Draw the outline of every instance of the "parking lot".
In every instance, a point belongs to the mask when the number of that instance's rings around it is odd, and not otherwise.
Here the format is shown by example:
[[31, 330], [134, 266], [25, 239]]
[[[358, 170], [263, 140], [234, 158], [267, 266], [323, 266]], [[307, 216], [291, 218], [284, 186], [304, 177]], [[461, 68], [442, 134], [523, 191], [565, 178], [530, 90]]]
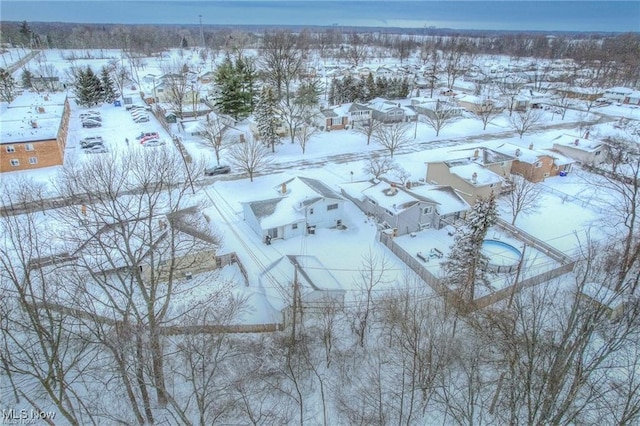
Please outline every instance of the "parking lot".
[[71, 104], [71, 112], [65, 156], [65, 160], [80, 161], [90, 157], [94, 154], [105, 154], [111, 152], [125, 152], [132, 149], [174, 149], [169, 135], [151, 112], [149, 107], [145, 107], [141, 101], [138, 108], [127, 108], [123, 106], [115, 106], [111, 104], [106, 104], [89, 108], [79, 107], [72, 99]]

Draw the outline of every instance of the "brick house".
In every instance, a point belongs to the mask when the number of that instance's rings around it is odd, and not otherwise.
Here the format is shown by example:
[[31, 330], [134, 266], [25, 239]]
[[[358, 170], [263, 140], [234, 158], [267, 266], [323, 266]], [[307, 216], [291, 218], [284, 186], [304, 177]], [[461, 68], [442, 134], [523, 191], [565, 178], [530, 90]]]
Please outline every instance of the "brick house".
[[64, 161], [64, 154], [67, 138], [70, 113], [70, 108], [66, 95], [62, 93], [55, 94], [41, 95], [26, 92], [14, 100], [3, 113], [0, 119], [1, 132], [0, 137], [0, 173], [12, 171], [25, 170], [62, 165]]

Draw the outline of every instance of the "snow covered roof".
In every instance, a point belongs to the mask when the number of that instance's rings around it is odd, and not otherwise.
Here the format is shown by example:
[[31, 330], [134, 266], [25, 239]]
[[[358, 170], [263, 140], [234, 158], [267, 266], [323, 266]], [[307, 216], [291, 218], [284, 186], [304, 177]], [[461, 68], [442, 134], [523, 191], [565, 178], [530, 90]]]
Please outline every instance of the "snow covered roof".
[[293, 296], [292, 292], [294, 275], [294, 269], [297, 268], [297, 275], [300, 291], [305, 300], [310, 293], [344, 293], [344, 289], [333, 275], [315, 256], [307, 255], [285, 255], [267, 267], [260, 279], [260, 283], [266, 299], [273, 308], [280, 311], [291, 305]]
[[381, 207], [396, 215], [418, 203], [420, 200], [409, 193], [406, 192], [385, 182], [380, 182], [362, 191], [363, 195], [372, 200]]
[[619, 87], [612, 87], [605, 90], [605, 93], [616, 94], [623, 94], [623, 95], [632, 93], [634, 90], [630, 88], [617, 86]]
[[343, 201], [342, 197], [323, 183], [315, 179], [300, 177], [290, 177], [285, 174], [281, 174], [277, 184], [265, 188], [257, 194], [272, 194], [270, 198], [246, 202], [259, 222], [261, 227], [266, 229], [305, 221], [304, 207], [308, 207], [321, 200], [327, 198]]
[[494, 164], [514, 160], [514, 156], [502, 153], [486, 147], [478, 146], [480, 147], [474, 147], [437, 153], [436, 155], [430, 155], [430, 162], [438, 162], [442, 161], [447, 162], [451, 162], [464, 159], [484, 165]]
[[524, 163], [533, 164], [539, 161], [540, 157], [547, 156], [553, 156], [547, 152], [544, 152], [526, 148], [507, 143], [506, 143], [493, 148], [494, 150], [504, 154], [516, 157], [517, 160]]
[[0, 144], [4, 144], [50, 140], [56, 139], [62, 120], [66, 95], [61, 93], [44, 95], [29, 92], [25, 92], [18, 96], [4, 109], [0, 118]]
[[577, 150], [581, 150], [587, 152], [592, 152], [596, 151], [602, 147], [603, 143], [599, 141], [595, 141], [566, 134], [562, 134], [564, 135], [559, 136], [552, 141], [554, 145], [558, 145], [570, 147]]
[[544, 149], [540, 151], [546, 152], [546, 153], [554, 158], [554, 164], [559, 166], [571, 164], [575, 163], [575, 160], [568, 157], [556, 151]]
[[471, 162], [465, 164], [461, 163], [454, 165], [449, 168], [450, 172], [458, 176], [474, 186], [484, 186], [499, 183], [503, 181], [502, 177], [478, 164]]
[[448, 186], [423, 185], [419, 186], [414, 186], [407, 190], [419, 197], [422, 197], [437, 203], [436, 210], [438, 214], [445, 215], [469, 210], [470, 206], [452, 187]]

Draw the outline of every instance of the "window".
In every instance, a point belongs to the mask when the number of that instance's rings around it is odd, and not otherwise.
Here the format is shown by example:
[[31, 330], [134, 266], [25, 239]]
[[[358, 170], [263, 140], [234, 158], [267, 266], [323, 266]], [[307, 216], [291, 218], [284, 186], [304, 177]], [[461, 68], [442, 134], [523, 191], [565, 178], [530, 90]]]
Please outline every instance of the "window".
[[535, 167], [538, 168], [540, 168], [542, 165], [542, 163], [538, 161], [538, 162], [535, 163]]
[[544, 172], [543, 177], [549, 177], [550, 174], [549, 173], [545, 173]]
[[298, 229], [298, 225], [299, 224], [295, 223], [293, 224], [292, 225], [292, 229], [294, 230]]
[[8, 153], [12, 153], [15, 152], [15, 147], [12, 145], [8, 145], [6, 148], [6, 152]]
[[28, 151], [34, 151], [34, 147], [33, 144], [25, 144], [25, 150]]
[[34, 165], [38, 163], [38, 161], [36, 157], [29, 157], [29, 164]]
[[327, 206], [327, 211], [338, 209], [338, 205], [336, 202], [335, 204], [331, 204]]
[[601, 153], [601, 151], [599, 150], [595, 152], [594, 155], [595, 156], [599, 156]]
[[431, 214], [433, 210], [433, 207], [431, 206], [427, 206], [429, 207], [423, 207], [423, 209], [422, 213], [426, 215], [429, 214]]
[[310, 215], [313, 214], [314, 211], [312, 207], [311, 209], [310, 207], [309, 212]]
[[20, 164], [19, 160], [15, 159], [11, 159], [10, 162], [11, 165], [15, 167], [15, 166], [19, 166]]

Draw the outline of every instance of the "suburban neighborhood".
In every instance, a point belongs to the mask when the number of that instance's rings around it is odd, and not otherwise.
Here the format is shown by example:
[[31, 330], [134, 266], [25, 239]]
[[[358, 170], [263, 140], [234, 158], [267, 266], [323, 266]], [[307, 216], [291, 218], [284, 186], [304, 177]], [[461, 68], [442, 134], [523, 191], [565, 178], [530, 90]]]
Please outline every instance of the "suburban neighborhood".
[[634, 424], [639, 421], [640, 227], [640, 78], [637, 52], [639, 33], [552, 33], [448, 34], [426, 27], [410, 32], [329, 27], [248, 29], [205, 27], [166, 28], [176, 40], [163, 47], [158, 27], [116, 25], [75, 30], [70, 22], [54, 29], [29, 22], [3, 22], [0, 119], [2, 333], [0, 389], [4, 422], [28, 411], [59, 424], [535, 424]]

